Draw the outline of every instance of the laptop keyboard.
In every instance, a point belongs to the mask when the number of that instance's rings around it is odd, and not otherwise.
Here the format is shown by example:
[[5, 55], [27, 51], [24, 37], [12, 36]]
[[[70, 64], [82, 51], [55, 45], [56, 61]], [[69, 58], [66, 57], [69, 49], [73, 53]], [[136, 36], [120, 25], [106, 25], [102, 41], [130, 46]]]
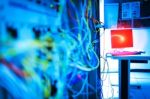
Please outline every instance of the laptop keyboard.
[[106, 54], [109, 54], [113, 56], [118, 56], [131, 55], [139, 55], [146, 52], [142, 51], [113, 51]]

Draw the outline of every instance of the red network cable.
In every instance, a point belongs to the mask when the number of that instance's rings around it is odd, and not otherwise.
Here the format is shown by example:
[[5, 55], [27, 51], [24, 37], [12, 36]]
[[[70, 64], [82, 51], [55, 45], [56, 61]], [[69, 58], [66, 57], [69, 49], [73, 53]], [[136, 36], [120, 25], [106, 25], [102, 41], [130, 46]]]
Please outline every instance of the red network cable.
[[0, 59], [0, 63], [1, 63], [5, 66], [9, 68], [11, 70], [16, 74], [21, 77], [25, 77], [25, 74], [21, 69], [17, 68], [18, 67], [13, 64], [9, 62], [5, 59]]

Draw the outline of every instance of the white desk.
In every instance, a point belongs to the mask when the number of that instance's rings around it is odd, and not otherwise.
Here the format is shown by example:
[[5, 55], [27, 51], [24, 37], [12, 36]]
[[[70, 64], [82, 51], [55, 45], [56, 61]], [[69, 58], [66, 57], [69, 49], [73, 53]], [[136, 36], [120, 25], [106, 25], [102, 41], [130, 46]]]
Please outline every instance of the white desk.
[[129, 99], [129, 93], [130, 87], [129, 89], [130, 83], [130, 63], [147, 63], [148, 61], [149, 59], [150, 61], [150, 56], [140, 56], [142, 55], [136, 56], [136, 55], [134, 56], [109, 56], [110, 58], [119, 60], [119, 99]]

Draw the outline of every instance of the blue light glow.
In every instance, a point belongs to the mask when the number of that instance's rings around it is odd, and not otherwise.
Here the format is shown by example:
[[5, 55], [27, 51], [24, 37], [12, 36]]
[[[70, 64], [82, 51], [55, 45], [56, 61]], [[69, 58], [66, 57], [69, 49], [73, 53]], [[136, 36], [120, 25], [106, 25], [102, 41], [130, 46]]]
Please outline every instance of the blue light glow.
[[[99, 57], [95, 49], [100, 49], [93, 45], [96, 44], [97, 37], [97, 33], [92, 30], [97, 31], [95, 28], [91, 29], [92, 23], [94, 28], [96, 24], [87, 17], [94, 17], [91, 15], [95, 12], [92, 12], [92, 4], [93, 0], [84, 0], [84, 2], [79, 3], [74, 0], [61, 0], [57, 2], [54, 0], [50, 6], [54, 8], [49, 11], [53, 10], [58, 13], [53, 16], [49, 16], [48, 12], [43, 12], [42, 7], [33, 4], [33, 8], [26, 5], [28, 2], [23, 3], [19, 1], [15, 0], [11, 1], [7, 0], [2, 6], [4, 6], [4, 14], [0, 15], [0, 27], [4, 27], [0, 32], [3, 39], [0, 40], [0, 44], [1, 48], [0, 53], [0, 87], [5, 89], [11, 94], [13, 98], [22, 99], [62, 99], [63, 96], [65, 99], [70, 95], [64, 95], [70, 93], [65, 93], [65, 90], [72, 90], [72, 97], [76, 97], [82, 93], [86, 83], [88, 84], [87, 80], [88, 76], [88, 72], [95, 70], [99, 67]], [[14, 13], [17, 13], [18, 21], [15, 15], [12, 14], [12, 18], [10, 20], [5, 14], [7, 15], [10, 8], [14, 8]], [[24, 22], [23, 17], [27, 15], [19, 15], [20, 11], [22, 13], [27, 13], [29, 19], [25, 18], [25, 20], [30, 20], [32, 23]], [[75, 90], [73, 86], [80, 82], [81, 82], [82, 86], [79, 91]], [[29, 12], [34, 12], [33, 17], [34, 23], [32, 20], [32, 14], [30, 18]], [[42, 20], [46, 20], [49, 22], [47, 25], [45, 21], [43, 21], [43, 25], [42, 26]], [[42, 8], [38, 12], [36, 7]], [[6, 17], [5, 20], [2, 20], [2, 16]], [[13, 28], [13, 24], [17, 24]], [[40, 15], [36, 14], [40, 12]], [[42, 14], [45, 14], [42, 18]], [[9, 30], [6, 28], [9, 27]]]

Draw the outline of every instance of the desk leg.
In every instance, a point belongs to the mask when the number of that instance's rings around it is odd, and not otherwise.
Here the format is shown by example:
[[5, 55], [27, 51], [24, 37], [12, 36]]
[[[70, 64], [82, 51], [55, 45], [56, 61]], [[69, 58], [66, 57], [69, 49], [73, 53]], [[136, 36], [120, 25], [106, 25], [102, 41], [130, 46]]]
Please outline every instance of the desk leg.
[[130, 68], [130, 61], [128, 60], [119, 60], [119, 99], [129, 99], [129, 90], [130, 76], [129, 72]]

